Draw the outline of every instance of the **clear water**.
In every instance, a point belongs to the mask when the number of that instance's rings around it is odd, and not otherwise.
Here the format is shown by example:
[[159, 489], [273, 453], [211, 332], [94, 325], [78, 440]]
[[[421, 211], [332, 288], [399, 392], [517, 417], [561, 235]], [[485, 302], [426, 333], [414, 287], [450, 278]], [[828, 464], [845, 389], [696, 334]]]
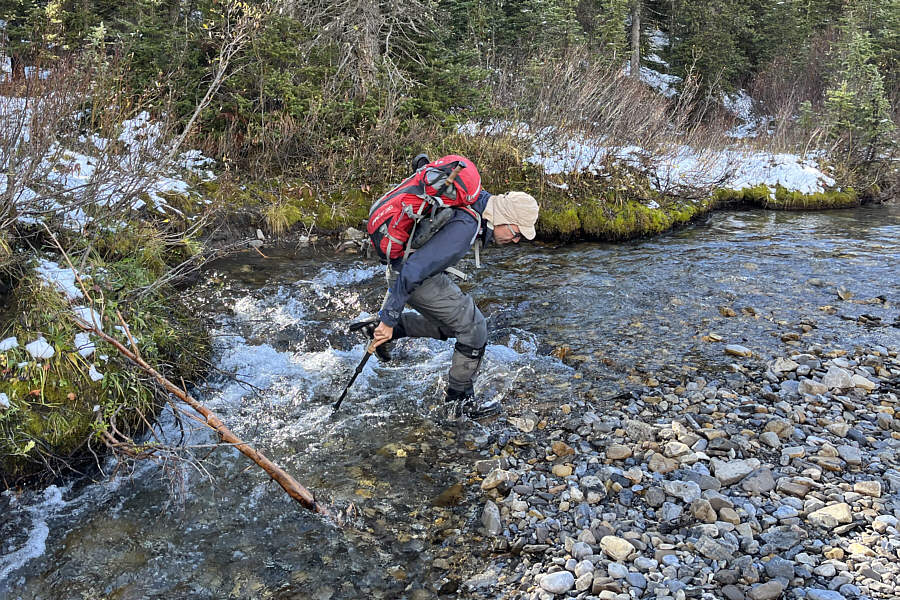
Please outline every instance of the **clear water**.
[[[193, 395], [216, 411], [230, 428], [274, 460], [325, 501], [353, 515], [344, 528], [305, 512], [236, 451], [194, 447], [196, 467], [143, 463], [134, 472], [0, 497], [0, 598], [408, 598], [417, 587], [440, 588], [446, 572], [431, 563], [445, 557], [463, 573], [481, 571], [490, 559], [489, 548], [467, 536], [477, 518], [475, 503], [435, 507], [434, 498], [453, 484], [464, 483], [480, 448], [503, 442], [504, 431], [495, 427], [448, 432], [432, 419], [428, 408], [442, 396], [451, 343], [408, 339], [395, 346], [395, 359], [389, 366], [370, 361], [337, 416], [329, 408], [364, 352], [361, 340], [345, 334], [345, 323], [378, 307], [383, 291], [383, 276], [376, 264], [323, 251], [319, 255], [262, 257], [249, 253], [217, 264], [193, 293], [196, 312], [215, 317], [215, 369]], [[501, 398], [510, 411], [621, 390], [635, 373], [664, 376], [728, 368], [722, 344], [702, 340], [711, 332], [766, 357], [786, 352], [780, 336], [804, 323], [813, 327], [803, 342], [850, 350], [856, 345], [900, 345], [900, 266], [900, 206], [818, 213], [724, 212], [704, 222], [657, 238], [623, 244], [536, 245], [491, 249], [482, 256], [486, 264], [467, 284], [490, 321], [489, 347], [478, 391]], [[184, 440], [195, 447], [213, 443], [209, 433], [188, 426]], [[165, 412], [158, 432], [175, 443], [183, 433]], [[859, 315], [881, 320], [882, 327], [860, 324]], [[565, 363], [550, 353], [567, 346]], [[849, 302], [838, 299], [838, 288], [853, 294]], [[737, 316], [723, 317], [718, 307], [730, 307]]]

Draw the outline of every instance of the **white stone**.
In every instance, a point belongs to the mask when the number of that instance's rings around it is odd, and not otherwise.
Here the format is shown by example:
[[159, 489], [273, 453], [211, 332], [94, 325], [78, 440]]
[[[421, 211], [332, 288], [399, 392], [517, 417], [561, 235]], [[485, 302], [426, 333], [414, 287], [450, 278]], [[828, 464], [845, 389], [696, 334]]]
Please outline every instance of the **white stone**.
[[725, 346], [725, 353], [730, 355], [742, 357], [752, 357], [752, 351], [749, 349], [743, 346], [735, 344]]
[[852, 387], [851, 374], [846, 370], [836, 366], [830, 366], [828, 371], [822, 378], [822, 384], [831, 389], [844, 389]]
[[502, 525], [500, 512], [498, 506], [492, 501], [488, 500], [485, 505], [481, 518], [481, 522], [490, 535], [495, 536], [499, 535], [502, 530]]
[[517, 481], [518, 476], [514, 473], [500, 469], [493, 469], [484, 479], [481, 484], [481, 489], [486, 491], [497, 487], [505, 482]]
[[821, 383], [808, 379], [801, 379], [798, 390], [800, 394], [819, 395], [824, 394], [828, 391], [828, 387]]
[[664, 481], [663, 486], [666, 493], [676, 497], [687, 503], [690, 503], [700, 498], [702, 491], [700, 487], [697, 483], [690, 481]]
[[779, 357], [774, 363], [771, 368], [773, 372], [778, 373], [795, 371], [799, 367], [798, 363], [792, 360]]
[[613, 562], [608, 565], [607, 569], [609, 576], [618, 579], [623, 579], [627, 576], [629, 571], [627, 567], [617, 562]]
[[541, 578], [540, 585], [543, 590], [555, 594], [562, 594], [567, 592], [573, 588], [575, 584], [575, 578], [573, 574], [568, 571], [559, 571], [557, 572], [545, 575]]

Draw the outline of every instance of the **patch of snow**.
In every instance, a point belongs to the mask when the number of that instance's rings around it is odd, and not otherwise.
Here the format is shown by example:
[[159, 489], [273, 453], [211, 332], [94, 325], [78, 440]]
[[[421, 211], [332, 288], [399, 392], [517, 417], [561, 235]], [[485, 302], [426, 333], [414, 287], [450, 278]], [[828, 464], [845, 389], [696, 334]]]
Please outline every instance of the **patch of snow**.
[[649, 45], [651, 49], [658, 51], [669, 46], [670, 42], [669, 35], [658, 29], [657, 29], [650, 32], [648, 39]]
[[10, 350], [18, 347], [18, 343], [17, 338], [14, 336], [0, 340], [0, 352]]
[[[667, 193], [686, 188], [701, 188], [720, 182], [723, 187], [737, 189], [765, 184], [772, 189], [777, 185], [806, 194], [818, 193], [835, 185], [835, 180], [817, 167], [814, 153], [804, 156], [738, 149], [729, 149], [718, 151], [698, 151], [688, 146], [673, 146], [656, 153], [638, 146], [610, 146], [601, 139], [592, 139], [582, 136], [570, 136], [561, 143], [552, 143], [535, 136], [531, 138], [532, 153], [525, 161], [539, 166], [549, 175], [584, 172], [602, 176], [608, 161], [617, 161], [640, 169], [648, 175], [655, 190]], [[473, 126], [465, 129], [472, 131], [496, 130], [501, 124], [492, 127]], [[524, 131], [520, 126], [516, 131]]]
[[89, 371], [89, 376], [91, 380], [95, 382], [99, 381], [103, 379], [104, 375], [97, 370], [94, 364], [91, 364]]
[[42, 359], [48, 359], [55, 355], [55, 349], [41, 335], [38, 339], [30, 343], [25, 346], [26, 351], [34, 358], [39, 360]]
[[731, 95], [723, 93], [722, 98], [723, 107], [730, 112], [738, 119], [743, 122], [736, 126], [726, 133], [729, 137], [740, 139], [757, 136], [759, 131], [760, 125], [767, 120], [753, 115], [753, 100], [746, 91], [742, 89], [735, 94]]
[[42, 80], [46, 79], [51, 75], [51, 71], [44, 69], [38, 69], [37, 67], [29, 66], [24, 66], [24, 73], [27, 78], [32, 78], [36, 77]]
[[9, 409], [10, 407], [10, 402], [8, 397], [6, 393], [0, 393], [0, 408], [5, 409]]
[[90, 326], [95, 327], [102, 332], [102, 316], [91, 308], [83, 306], [76, 306], [71, 309], [76, 317]]
[[71, 269], [66, 267], [61, 267], [56, 263], [52, 261], [41, 259], [35, 270], [38, 275], [45, 284], [54, 287], [65, 295], [67, 299], [71, 301], [82, 298], [83, 294], [78, 285], [75, 272]]
[[645, 57], [647, 61], [655, 63], [667, 68], [669, 67], [669, 63], [653, 52]]
[[95, 344], [91, 341], [88, 333], [84, 332], [80, 332], [75, 335], [74, 342], [76, 350], [81, 356], [86, 358], [93, 354], [96, 349]]

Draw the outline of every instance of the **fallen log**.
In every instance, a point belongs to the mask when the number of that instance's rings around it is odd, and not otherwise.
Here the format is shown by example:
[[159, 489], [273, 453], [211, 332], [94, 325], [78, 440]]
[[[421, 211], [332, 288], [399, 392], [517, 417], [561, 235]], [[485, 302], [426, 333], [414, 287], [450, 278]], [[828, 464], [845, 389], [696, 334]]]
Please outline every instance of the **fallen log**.
[[[331, 516], [326, 507], [315, 500], [314, 495], [290, 475], [258, 451], [239, 438], [211, 411], [192, 397], [182, 388], [174, 384], [142, 359], [138, 353], [129, 349], [120, 342], [100, 329], [99, 324], [91, 324], [73, 315], [74, 322], [81, 328], [114, 346], [118, 352], [150, 375], [165, 389], [204, 417], [203, 422], [217, 433], [221, 439], [233, 446], [259, 466], [294, 499], [307, 509], [327, 517]], [[134, 345], [129, 329], [125, 326], [126, 334]]]

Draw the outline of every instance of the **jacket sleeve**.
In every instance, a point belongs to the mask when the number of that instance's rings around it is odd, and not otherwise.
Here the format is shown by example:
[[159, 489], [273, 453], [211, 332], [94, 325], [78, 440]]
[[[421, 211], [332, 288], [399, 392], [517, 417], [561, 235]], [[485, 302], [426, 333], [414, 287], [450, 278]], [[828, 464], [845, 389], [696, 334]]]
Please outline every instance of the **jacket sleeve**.
[[387, 302], [379, 314], [381, 321], [391, 327], [396, 325], [411, 293], [416, 289], [428, 278], [443, 271], [458, 262], [469, 251], [475, 231], [475, 223], [469, 218], [455, 219], [446, 224], [421, 248], [411, 254], [405, 264], [400, 268], [398, 276], [390, 287]]

